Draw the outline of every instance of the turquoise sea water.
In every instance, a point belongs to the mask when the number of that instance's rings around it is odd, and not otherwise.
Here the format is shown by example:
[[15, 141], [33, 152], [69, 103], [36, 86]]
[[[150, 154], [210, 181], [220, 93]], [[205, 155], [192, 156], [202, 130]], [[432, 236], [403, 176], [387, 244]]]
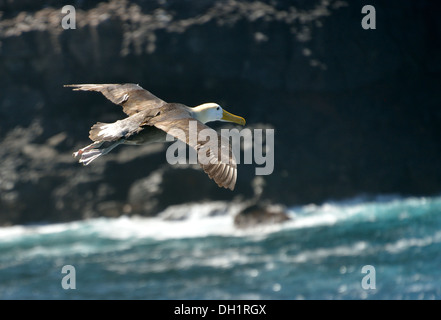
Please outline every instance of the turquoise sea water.
[[[291, 221], [284, 224], [247, 230], [234, 229], [232, 216], [238, 208], [223, 202], [189, 205], [170, 208], [162, 216], [154, 218], [124, 217], [114, 219], [102, 218], [68, 223], [27, 226], [0, 227], [0, 299], [441, 299], [441, 197], [375, 197], [290, 208]], [[172, 222], [164, 217], [170, 213], [185, 216]], [[63, 283], [75, 284], [75, 289], [63, 289]], [[74, 267], [69, 272], [61, 273], [65, 265]], [[363, 266], [372, 266], [369, 272], [362, 273]]]

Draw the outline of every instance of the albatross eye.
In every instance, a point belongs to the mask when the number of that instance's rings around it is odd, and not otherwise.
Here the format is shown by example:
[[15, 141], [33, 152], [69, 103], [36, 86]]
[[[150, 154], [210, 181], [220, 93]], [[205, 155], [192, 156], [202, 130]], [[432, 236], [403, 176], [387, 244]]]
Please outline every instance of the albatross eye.
[[217, 107], [216, 110], [220, 110], [220, 107]]

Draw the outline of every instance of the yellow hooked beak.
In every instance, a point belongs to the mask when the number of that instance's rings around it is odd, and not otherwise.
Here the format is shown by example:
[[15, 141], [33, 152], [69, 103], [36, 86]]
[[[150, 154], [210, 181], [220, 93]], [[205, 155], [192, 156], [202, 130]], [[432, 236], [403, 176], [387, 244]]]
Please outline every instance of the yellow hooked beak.
[[224, 110], [223, 109], [223, 114], [221, 120], [225, 121], [230, 122], [236, 123], [241, 125], [244, 126], [246, 122], [244, 118], [239, 116], [234, 115]]

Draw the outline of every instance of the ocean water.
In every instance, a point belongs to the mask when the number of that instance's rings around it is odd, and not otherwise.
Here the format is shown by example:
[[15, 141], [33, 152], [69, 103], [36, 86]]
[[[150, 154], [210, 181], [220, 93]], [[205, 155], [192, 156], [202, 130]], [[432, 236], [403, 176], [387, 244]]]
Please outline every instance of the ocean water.
[[[0, 228], [0, 299], [441, 299], [441, 197], [407, 197], [389, 196], [382, 197], [353, 199], [345, 201], [295, 207], [288, 209], [292, 220], [283, 224], [244, 230], [234, 229], [232, 217], [240, 208], [236, 205], [220, 202], [172, 207], [157, 218], [123, 217], [115, 219], [101, 218], [69, 223], [4, 227]], [[62, 273], [64, 265], [71, 269]], [[174, 214], [174, 221], [168, 218]]]

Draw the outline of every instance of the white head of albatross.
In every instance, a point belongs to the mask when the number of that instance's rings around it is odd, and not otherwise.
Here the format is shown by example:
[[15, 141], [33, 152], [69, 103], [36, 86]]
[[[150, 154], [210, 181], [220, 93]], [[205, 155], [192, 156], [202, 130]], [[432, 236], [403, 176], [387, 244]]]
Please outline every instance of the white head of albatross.
[[231, 122], [236, 123], [244, 126], [246, 122], [244, 118], [230, 113], [225, 110], [219, 105], [215, 103], [205, 103], [192, 108], [193, 117], [203, 123], [214, 121], [220, 121]]

